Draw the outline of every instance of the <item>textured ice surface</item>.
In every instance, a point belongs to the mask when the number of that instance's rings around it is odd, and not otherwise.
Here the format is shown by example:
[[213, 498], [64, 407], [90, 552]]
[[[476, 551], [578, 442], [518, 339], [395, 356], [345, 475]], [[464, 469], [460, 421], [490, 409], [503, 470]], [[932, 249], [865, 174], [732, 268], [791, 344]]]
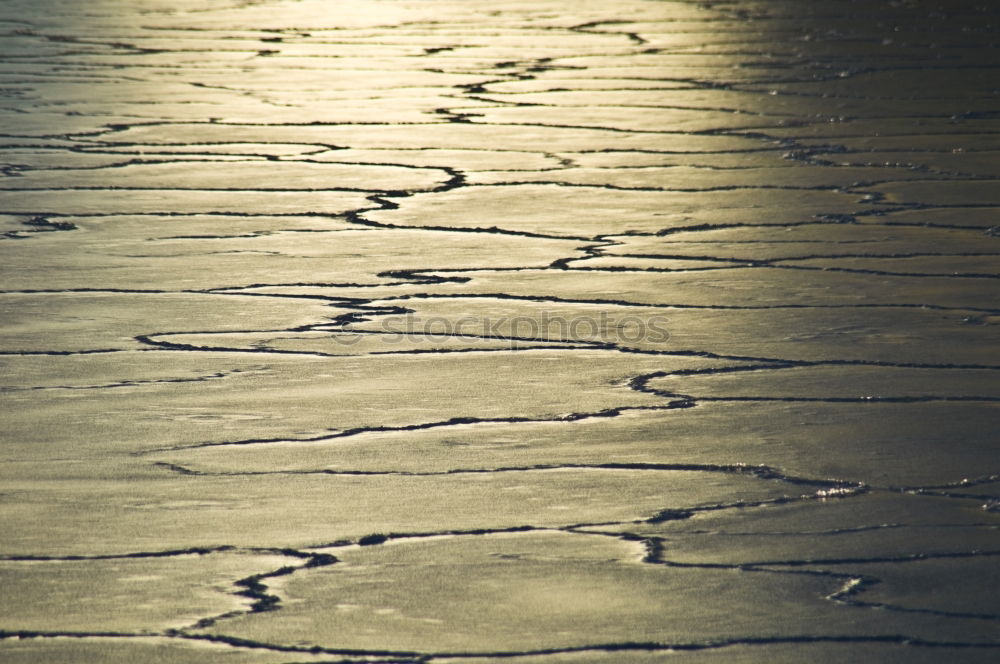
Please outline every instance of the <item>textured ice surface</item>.
[[384, 664], [688, 662], [994, 662], [1000, 654], [998, 393], [1000, 229], [997, 8], [983, 1], [864, 2], [577, 0], [143, 1], [6, 0], [0, 11], [0, 661], [74, 664], [380, 662]]

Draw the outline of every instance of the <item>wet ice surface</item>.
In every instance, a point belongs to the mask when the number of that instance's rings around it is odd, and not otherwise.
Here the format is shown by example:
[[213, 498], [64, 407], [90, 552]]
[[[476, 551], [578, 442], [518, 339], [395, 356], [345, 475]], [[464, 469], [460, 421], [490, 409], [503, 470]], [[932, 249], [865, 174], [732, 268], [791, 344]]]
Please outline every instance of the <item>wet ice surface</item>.
[[8, 0], [0, 9], [0, 352], [3, 443], [0, 491], [0, 660], [14, 662], [572, 662], [994, 662], [1000, 653], [1000, 464], [996, 455], [1000, 245], [998, 10], [985, 2], [598, 1], [562, 2], [281, 1], [89, 3]]

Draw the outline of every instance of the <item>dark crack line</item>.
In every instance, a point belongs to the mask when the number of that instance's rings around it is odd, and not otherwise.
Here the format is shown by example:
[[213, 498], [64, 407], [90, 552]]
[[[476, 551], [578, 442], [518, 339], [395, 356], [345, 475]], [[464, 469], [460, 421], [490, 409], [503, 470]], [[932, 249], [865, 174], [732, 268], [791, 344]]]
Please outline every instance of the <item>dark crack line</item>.
[[570, 422], [594, 418], [616, 417], [624, 412], [646, 410], [667, 410], [690, 406], [686, 402], [677, 404], [669, 403], [660, 406], [620, 406], [592, 412], [572, 413], [548, 418], [512, 417], [485, 418], [473, 417], [454, 417], [447, 420], [395, 426], [378, 426], [358, 427], [316, 436], [299, 438], [278, 437], [272, 438], [258, 438], [218, 442], [213, 441], [152, 449], [131, 453], [136, 456], [155, 453], [223, 446], [235, 446], [290, 442], [319, 442], [354, 436], [367, 433], [415, 431], [420, 430], [471, 424], [492, 423]]
[[215, 477], [223, 476], [294, 475], [375, 476], [396, 476], [419, 477], [471, 474], [488, 474], [538, 472], [546, 472], [556, 470], [658, 471], [708, 472], [749, 476], [763, 480], [826, 488], [843, 488], [848, 484], [839, 480], [819, 480], [788, 475], [765, 465], [732, 464], [728, 465], [709, 464], [633, 463], [596, 463], [592, 464], [578, 463], [540, 464], [525, 466], [506, 466], [487, 468], [457, 468], [440, 471], [376, 471], [333, 469], [307, 470], [299, 471], [291, 470], [211, 472], [194, 470], [178, 464], [165, 462], [154, 462], [154, 466], [161, 467], [182, 475]]

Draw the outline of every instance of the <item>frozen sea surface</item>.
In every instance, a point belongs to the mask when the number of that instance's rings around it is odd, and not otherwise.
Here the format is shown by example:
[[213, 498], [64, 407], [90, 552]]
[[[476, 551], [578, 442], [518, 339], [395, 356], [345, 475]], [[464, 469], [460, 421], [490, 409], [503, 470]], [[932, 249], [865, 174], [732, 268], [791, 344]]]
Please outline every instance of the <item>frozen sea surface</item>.
[[983, 0], [924, 1], [388, 0], [143, 0], [5, 0], [0, 7], [0, 654], [2, 662], [284, 664], [333, 661], [414, 664], [994, 662], [1000, 659], [1000, 381], [1000, 7]]

